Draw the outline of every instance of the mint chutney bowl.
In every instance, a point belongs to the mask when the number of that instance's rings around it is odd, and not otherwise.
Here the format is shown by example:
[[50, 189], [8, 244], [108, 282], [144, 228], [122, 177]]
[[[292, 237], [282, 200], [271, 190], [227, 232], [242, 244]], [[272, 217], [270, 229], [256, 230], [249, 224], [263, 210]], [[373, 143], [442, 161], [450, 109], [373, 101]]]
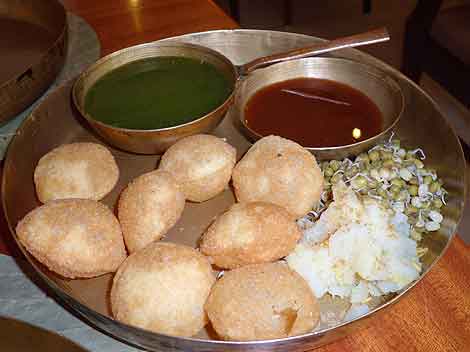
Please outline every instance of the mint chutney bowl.
[[[152, 42], [125, 48], [110, 54], [97, 61], [79, 76], [73, 87], [72, 98], [76, 107], [95, 132], [111, 145], [123, 150], [140, 154], [160, 154], [181, 138], [200, 133], [210, 133], [222, 121], [233, 99], [237, 75], [234, 67], [228, 59], [214, 50], [194, 44]], [[219, 96], [213, 96], [214, 92], [220, 92]], [[173, 118], [164, 115], [173, 114]]]

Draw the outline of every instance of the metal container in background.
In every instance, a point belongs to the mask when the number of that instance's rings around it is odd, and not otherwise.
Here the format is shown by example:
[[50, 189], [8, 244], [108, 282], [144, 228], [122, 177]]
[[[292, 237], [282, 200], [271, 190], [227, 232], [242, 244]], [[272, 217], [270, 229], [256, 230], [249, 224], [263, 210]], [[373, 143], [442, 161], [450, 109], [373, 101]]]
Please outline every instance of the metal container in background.
[[66, 10], [58, 0], [0, 0], [0, 116], [0, 125], [10, 120], [34, 102], [53, 82], [64, 65], [67, 50], [67, 23]]

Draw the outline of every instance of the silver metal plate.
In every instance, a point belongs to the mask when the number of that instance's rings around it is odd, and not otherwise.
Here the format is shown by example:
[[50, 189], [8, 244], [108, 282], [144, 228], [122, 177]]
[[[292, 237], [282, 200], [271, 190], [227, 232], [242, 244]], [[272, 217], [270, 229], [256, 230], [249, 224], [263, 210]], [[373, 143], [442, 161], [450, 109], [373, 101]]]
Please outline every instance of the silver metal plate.
[[[26, 256], [46, 282], [53, 288], [57, 295], [83, 317], [97, 327], [125, 342], [154, 351], [186, 350], [199, 351], [231, 351], [235, 350], [278, 351], [307, 350], [328, 343], [361, 327], [402, 297], [415, 283], [397, 296], [389, 297], [368, 315], [354, 321], [334, 326], [322, 325], [319, 330], [305, 335], [269, 341], [249, 342], [232, 342], [218, 341], [211, 338], [214, 334], [209, 329], [194, 338], [179, 338], [149, 332], [120, 323], [112, 319], [109, 310], [108, 296], [112, 275], [105, 275], [98, 278], [82, 280], [66, 280], [49, 271], [22, 249]], [[396, 79], [405, 95], [405, 111], [395, 131], [405, 146], [409, 148], [422, 147], [427, 155], [426, 166], [437, 170], [449, 193], [447, 205], [442, 212], [445, 218], [440, 232], [427, 236], [423, 244], [430, 249], [424, 259], [424, 270], [420, 280], [444, 253], [453, 236], [462, 214], [465, 196], [465, 164], [461, 148], [456, 136], [429, 96], [400, 73], [377, 59], [353, 49], [336, 51], [333, 56], [347, 58], [371, 64], [388, 73]], [[28, 212], [39, 205], [35, 193], [33, 182], [33, 172], [39, 158], [53, 148], [61, 144], [79, 141], [94, 141], [103, 143], [91, 130], [73, 107], [70, 100], [71, 82], [48, 96], [19, 129], [19, 133], [11, 143], [5, 163], [2, 189], [5, 214], [13, 234], [17, 222]], [[254, 30], [223, 30], [185, 35], [165, 40], [183, 41], [204, 45], [221, 52], [238, 65], [257, 57], [311, 44], [319, 39], [299, 34]], [[168, 234], [166, 240], [195, 246], [197, 240], [215, 216], [227, 209], [235, 201], [230, 189], [211, 200], [200, 204], [187, 203], [182, 218]], [[110, 148], [120, 166], [121, 174], [118, 186], [102, 201], [112, 208], [120, 192], [132, 178], [155, 168], [159, 157], [132, 154]], [[235, 127], [229, 114], [215, 131], [216, 135], [224, 137], [237, 148], [239, 158], [251, 145]], [[338, 309], [337, 304], [324, 302], [322, 309]]]

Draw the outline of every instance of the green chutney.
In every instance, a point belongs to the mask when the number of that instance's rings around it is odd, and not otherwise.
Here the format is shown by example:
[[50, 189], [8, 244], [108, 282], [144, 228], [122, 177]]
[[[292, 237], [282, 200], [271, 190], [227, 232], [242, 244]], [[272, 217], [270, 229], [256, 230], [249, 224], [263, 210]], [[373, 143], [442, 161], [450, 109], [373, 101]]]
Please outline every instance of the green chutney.
[[142, 59], [122, 66], [104, 75], [89, 90], [85, 98], [85, 112], [95, 119], [109, 125], [121, 128], [132, 129], [160, 129], [180, 125], [202, 117], [222, 104], [232, 92], [233, 84], [213, 65], [193, 58], [168, 56]]

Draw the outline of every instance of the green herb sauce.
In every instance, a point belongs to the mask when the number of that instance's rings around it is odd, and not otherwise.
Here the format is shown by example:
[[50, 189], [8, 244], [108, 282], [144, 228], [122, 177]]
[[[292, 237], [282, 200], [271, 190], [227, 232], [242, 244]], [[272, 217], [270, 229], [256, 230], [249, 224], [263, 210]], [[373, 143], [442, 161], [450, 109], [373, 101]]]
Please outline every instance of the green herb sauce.
[[230, 94], [234, 85], [213, 65], [196, 59], [183, 57], [156, 57], [131, 62], [108, 73], [98, 80], [90, 89], [85, 98], [85, 111], [93, 118], [104, 123], [117, 127], [131, 129], [155, 129], [171, 127], [186, 123], [201, 117], [213, 110], [223, 103]]

